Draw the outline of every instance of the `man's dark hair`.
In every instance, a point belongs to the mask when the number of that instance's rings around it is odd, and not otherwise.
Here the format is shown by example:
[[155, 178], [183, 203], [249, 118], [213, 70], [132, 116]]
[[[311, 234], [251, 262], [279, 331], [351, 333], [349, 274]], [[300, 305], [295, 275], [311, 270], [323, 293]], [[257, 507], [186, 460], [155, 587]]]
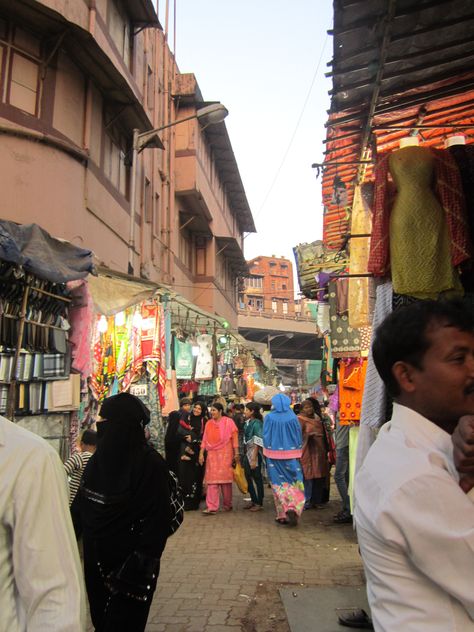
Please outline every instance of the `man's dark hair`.
[[234, 411], [237, 412], [242, 412], [244, 410], [245, 406], [244, 404], [238, 403], [234, 405]]
[[426, 334], [429, 328], [434, 324], [447, 327], [453, 327], [461, 331], [473, 332], [474, 328], [473, 313], [459, 300], [443, 301], [421, 300], [396, 311], [389, 315], [376, 330], [372, 348], [374, 362], [378, 372], [391, 396], [396, 398], [400, 393], [400, 388], [392, 373], [392, 367], [397, 361], [406, 361], [418, 369], [423, 369], [423, 358], [430, 345], [430, 340]]
[[190, 405], [192, 404], [192, 400], [189, 398], [185, 397], [180, 400], [180, 407], [182, 407], [184, 405]]
[[97, 444], [97, 433], [95, 430], [87, 429], [83, 431], [81, 438], [81, 442], [86, 445], [96, 446]]

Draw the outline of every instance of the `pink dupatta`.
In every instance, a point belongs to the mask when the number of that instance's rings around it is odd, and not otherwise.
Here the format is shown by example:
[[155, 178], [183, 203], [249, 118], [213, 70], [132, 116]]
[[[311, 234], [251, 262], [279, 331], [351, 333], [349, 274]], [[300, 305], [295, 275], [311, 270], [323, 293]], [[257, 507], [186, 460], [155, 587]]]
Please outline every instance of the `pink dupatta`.
[[218, 422], [212, 419], [207, 422], [204, 431], [201, 447], [206, 450], [211, 451], [222, 449], [230, 440], [233, 434], [237, 432], [237, 428], [233, 420], [223, 415]]

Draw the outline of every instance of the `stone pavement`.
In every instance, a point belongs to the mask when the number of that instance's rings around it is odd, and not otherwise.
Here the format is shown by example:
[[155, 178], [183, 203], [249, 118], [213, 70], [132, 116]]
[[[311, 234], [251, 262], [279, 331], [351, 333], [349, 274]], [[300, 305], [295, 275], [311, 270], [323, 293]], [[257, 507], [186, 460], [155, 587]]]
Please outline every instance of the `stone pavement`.
[[234, 485], [234, 511], [206, 517], [199, 512], [187, 512], [182, 527], [169, 539], [161, 564], [160, 578], [148, 621], [147, 632], [217, 632], [229, 630], [248, 632], [285, 632], [289, 629], [278, 589], [285, 586], [361, 586], [364, 582], [356, 540], [351, 525], [333, 525], [332, 517], [340, 508], [336, 487], [332, 485], [332, 499], [324, 509], [305, 511], [298, 527], [293, 529], [275, 524], [271, 490], [266, 488], [265, 510], [254, 513], [242, 510], [246, 504], [242, 495]]

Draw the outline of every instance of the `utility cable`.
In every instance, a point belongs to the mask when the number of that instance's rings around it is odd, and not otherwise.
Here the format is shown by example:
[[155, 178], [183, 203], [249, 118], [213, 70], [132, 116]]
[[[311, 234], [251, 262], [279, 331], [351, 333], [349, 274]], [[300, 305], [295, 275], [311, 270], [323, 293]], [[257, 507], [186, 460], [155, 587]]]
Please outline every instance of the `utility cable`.
[[279, 177], [281, 171], [284, 165], [295, 138], [308, 103], [320, 66], [328, 39], [328, 35], [326, 35], [321, 51], [317, 65], [306, 97], [300, 114], [297, 121], [296, 125], [283, 157], [265, 197], [260, 207], [255, 215], [255, 220], [259, 217], [266, 204], [267, 201]]

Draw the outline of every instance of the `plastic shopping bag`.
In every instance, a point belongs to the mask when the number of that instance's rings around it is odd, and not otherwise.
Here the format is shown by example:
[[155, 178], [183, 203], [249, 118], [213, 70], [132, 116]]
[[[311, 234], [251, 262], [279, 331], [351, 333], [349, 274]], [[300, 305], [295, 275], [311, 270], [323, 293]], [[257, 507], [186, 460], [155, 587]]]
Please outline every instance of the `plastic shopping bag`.
[[233, 470], [233, 474], [234, 480], [237, 485], [239, 489], [243, 494], [247, 494], [248, 490], [248, 484], [246, 479], [244, 470], [240, 463], [236, 463]]

